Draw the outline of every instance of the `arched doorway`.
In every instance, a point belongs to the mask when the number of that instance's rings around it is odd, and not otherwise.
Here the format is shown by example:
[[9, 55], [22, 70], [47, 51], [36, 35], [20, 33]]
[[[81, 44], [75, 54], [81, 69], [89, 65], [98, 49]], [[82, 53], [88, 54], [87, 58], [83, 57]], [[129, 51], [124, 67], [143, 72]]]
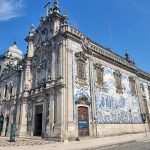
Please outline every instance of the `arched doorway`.
[[83, 96], [79, 98], [78, 101], [76, 101], [77, 110], [78, 114], [78, 135], [81, 137], [85, 136], [89, 136], [90, 135], [89, 130], [89, 110], [90, 102], [89, 102], [87, 97]]
[[79, 136], [89, 136], [89, 121], [88, 108], [83, 106], [79, 106], [81, 107], [78, 107], [78, 126]]
[[0, 136], [1, 134], [3, 129], [4, 117], [2, 114], [0, 117]]

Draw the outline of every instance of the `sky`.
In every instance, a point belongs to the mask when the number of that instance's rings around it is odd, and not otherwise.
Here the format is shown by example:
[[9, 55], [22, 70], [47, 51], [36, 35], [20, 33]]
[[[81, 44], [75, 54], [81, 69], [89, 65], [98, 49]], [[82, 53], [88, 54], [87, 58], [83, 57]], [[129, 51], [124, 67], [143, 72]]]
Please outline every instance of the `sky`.
[[[126, 50], [134, 60], [136, 64], [136, 66], [145, 71], [150, 73], [150, 0], [59, 0], [59, 5], [62, 14], [66, 9], [68, 16], [68, 21], [70, 25], [76, 28], [96, 42], [102, 45], [107, 48], [109, 48], [118, 54], [124, 56]], [[35, 28], [38, 26], [40, 17], [46, 15], [46, 10], [43, 8], [47, 0], [0, 0], [0, 54], [4, 53], [13, 43], [15, 40], [19, 48], [25, 53], [27, 49], [27, 44], [24, 40], [28, 33], [31, 25], [34, 24]], [[51, 6], [53, 6], [53, 0], [51, 0]]]

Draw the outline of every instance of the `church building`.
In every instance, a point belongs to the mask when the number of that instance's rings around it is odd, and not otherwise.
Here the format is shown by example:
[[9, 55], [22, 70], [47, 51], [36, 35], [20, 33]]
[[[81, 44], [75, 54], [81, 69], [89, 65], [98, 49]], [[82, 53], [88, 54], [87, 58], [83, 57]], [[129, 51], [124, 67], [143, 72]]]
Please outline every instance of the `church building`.
[[49, 9], [49, 1], [46, 5], [47, 13], [46, 17], [41, 17], [39, 26], [36, 30], [32, 24], [26, 39], [27, 45], [27, 52], [23, 58], [22, 53], [17, 46], [16, 41], [0, 58], [0, 136], [10, 136], [12, 122], [16, 125], [16, 133], [17, 137], [28, 137], [33, 138], [36, 136], [56, 141], [73, 140], [84, 137], [99, 137], [120, 135], [124, 134], [149, 132], [150, 126], [150, 74], [139, 69], [131, 59], [128, 53], [123, 57], [104, 47], [98, 44], [82, 33], [68, 24], [68, 20], [66, 12], [62, 14], [59, 7], [58, 0], [54, 0], [54, 6]]

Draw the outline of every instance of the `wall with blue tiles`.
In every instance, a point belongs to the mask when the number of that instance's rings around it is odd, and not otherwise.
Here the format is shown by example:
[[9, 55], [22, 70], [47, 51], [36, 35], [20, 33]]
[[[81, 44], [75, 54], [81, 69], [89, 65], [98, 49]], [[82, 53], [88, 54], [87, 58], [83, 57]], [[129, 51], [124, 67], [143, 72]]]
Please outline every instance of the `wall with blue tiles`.
[[73, 53], [73, 98], [74, 104], [73, 108], [74, 106], [73, 112], [74, 110], [73, 115], [74, 123], [76, 123], [76, 115], [77, 111], [75, 106], [75, 102], [79, 100], [79, 98], [83, 96], [87, 97], [88, 101], [91, 102], [90, 89], [90, 69], [89, 60], [87, 60], [86, 65], [86, 80], [87, 78], [86, 83], [84, 86], [80, 86], [76, 81], [77, 73], [77, 66], [76, 62], [75, 53]]
[[[94, 88], [93, 90], [95, 95], [96, 107], [96, 116], [93, 116], [93, 117], [97, 118], [98, 125], [99, 124], [138, 124], [142, 123], [141, 117], [140, 106], [139, 100], [138, 97], [133, 97], [131, 93], [129, 81], [129, 76], [126, 74], [122, 73], [122, 80], [123, 94], [117, 94], [116, 92], [114, 74], [112, 73], [116, 70], [111, 69], [110, 67], [104, 66], [104, 87], [105, 88], [101, 89], [95, 85], [96, 79], [96, 71], [94, 68], [90, 68], [89, 60], [87, 61], [86, 68], [86, 76], [87, 80], [86, 82], [87, 84], [83, 87], [80, 86], [76, 81], [77, 70], [76, 59], [74, 53], [73, 54], [73, 93], [74, 109], [73, 115], [74, 119], [74, 123], [78, 123], [76, 121], [76, 113], [77, 111], [75, 105], [75, 101], [77, 101], [78, 100], [80, 96], [85, 96], [88, 98], [89, 102], [92, 102], [90, 91], [91, 91], [90, 83], [92, 82], [93, 86], [94, 84]], [[90, 78], [90, 70], [94, 71], [93, 72], [93, 76], [91, 80]], [[91, 114], [90, 119], [92, 119], [92, 116]]]
[[148, 89], [148, 87], [150, 84], [150, 83], [148, 84], [149, 83], [143, 80], [142, 81], [141, 79], [140, 84], [143, 84], [144, 88], [144, 96], [146, 96], [147, 103], [149, 111], [150, 114], [150, 97]]
[[[113, 74], [114, 70], [108, 67], [104, 66], [104, 89], [100, 89], [95, 86], [96, 104], [97, 116], [97, 120], [99, 124], [137, 124], [142, 123], [141, 117], [140, 106], [139, 100], [137, 96], [132, 96], [130, 86], [129, 80], [129, 76], [126, 74], [122, 73], [122, 80], [123, 94], [117, 94], [116, 91], [114, 75]], [[96, 72], [94, 69], [94, 77], [96, 77]], [[94, 83], [96, 81], [95, 79]]]

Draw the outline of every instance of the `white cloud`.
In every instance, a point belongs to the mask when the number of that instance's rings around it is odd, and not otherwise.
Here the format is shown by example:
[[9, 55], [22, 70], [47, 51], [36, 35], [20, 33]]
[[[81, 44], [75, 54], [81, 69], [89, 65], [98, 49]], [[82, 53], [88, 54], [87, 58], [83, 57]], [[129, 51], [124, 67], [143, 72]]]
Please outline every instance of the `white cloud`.
[[0, 0], [0, 21], [3, 21], [8, 20], [13, 18], [18, 17], [22, 15], [23, 1], [24, 0]]

